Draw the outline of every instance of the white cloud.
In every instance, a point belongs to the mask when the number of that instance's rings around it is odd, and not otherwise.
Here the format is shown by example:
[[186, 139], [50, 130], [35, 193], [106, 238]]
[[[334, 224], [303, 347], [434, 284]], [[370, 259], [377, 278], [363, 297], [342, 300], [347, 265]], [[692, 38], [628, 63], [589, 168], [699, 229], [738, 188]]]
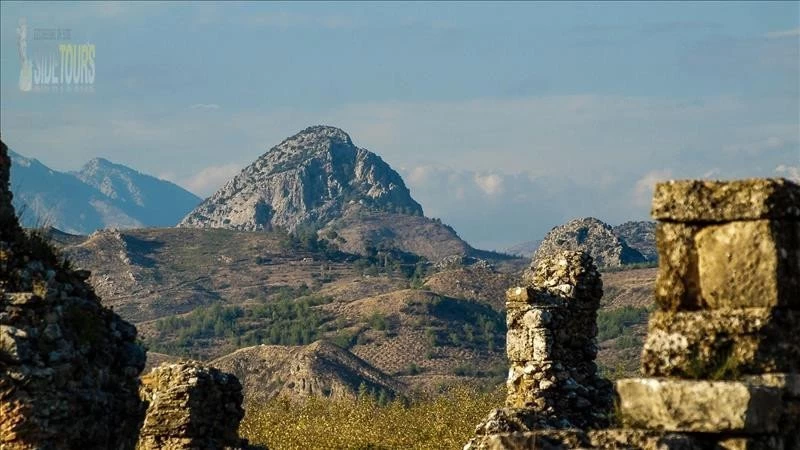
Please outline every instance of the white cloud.
[[503, 177], [495, 173], [485, 174], [476, 174], [474, 176], [474, 181], [478, 186], [486, 195], [493, 196], [504, 193]]
[[635, 205], [645, 207], [650, 205], [653, 193], [656, 183], [672, 178], [672, 174], [670, 170], [663, 169], [661, 170], [654, 170], [647, 173], [636, 181], [633, 192]]
[[800, 166], [779, 165], [775, 170], [776, 174], [779, 176], [784, 177], [793, 181], [800, 183]]
[[207, 197], [213, 193], [218, 189], [226, 182], [241, 171], [244, 165], [232, 164], [225, 164], [223, 165], [206, 167], [190, 177], [174, 181], [178, 184], [182, 186], [186, 189], [202, 197]]
[[765, 34], [765, 37], [770, 39], [783, 38], [792, 37], [796, 37], [800, 36], [800, 28], [793, 28], [795, 29], [784, 30], [772, 31]]

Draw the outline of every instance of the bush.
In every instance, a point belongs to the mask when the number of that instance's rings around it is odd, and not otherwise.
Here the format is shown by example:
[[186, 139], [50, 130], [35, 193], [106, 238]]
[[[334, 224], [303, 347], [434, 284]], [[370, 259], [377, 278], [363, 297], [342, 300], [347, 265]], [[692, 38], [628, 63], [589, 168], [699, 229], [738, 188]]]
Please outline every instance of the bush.
[[396, 375], [401, 376], [412, 376], [421, 374], [425, 369], [421, 367], [414, 363], [410, 363], [406, 368], [396, 373]]
[[598, 332], [598, 341], [602, 341], [619, 337], [628, 329], [633, 325], [645, 323], [648, 315], [648, 308], [623, 307], [610, 310], [599, 311], [597, 320]]
[[284, 399], [277, 399], [249, 407], [240, 428], [241, 436], [258, 445], [266, 445], [272, 450], [294, 450], [315, 448], [370, 449], [437, 449], [460, 448], [474, 435], [475, 424], [480, 422], [489, 410], [503, 403], [505, 396], [504, 390], [500, 389], [484, 392], [460, 386], [439, 396], [408, 402], [401, 399], [387, 400], [382, 407], [379, 392], [375, 395], [364, 395], [356, 400], [313, 398], [301, 403], [293, 403]]

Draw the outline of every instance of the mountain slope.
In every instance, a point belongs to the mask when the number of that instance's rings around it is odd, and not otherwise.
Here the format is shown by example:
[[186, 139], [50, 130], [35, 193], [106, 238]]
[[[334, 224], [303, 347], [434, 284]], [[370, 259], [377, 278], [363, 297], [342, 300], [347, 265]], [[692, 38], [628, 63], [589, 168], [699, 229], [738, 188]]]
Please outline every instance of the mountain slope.
[[211, 365], [236, 376], [244, 387], [245, 403], [258, 403], [280, 396], [295, 399], [317, 396], [331, 397], [335, 399], [356, 398], [362, 385], [370, 392], [378, 393], [382, 391], [391, 398], [403, 392], [403, 385], [351, 353], [326, 341], [318, 341], [309, 345], [292, 347], [271, 345], [260, 345], [241, 349], [213, 361]]
[[184, 218], [178, 226], [224, 228], [249, 231], [264, 230], [281, 227], [291, 231], [302, 225], [321, 226], [342, 215], [349, 204], [362, 204], [372, 210], [422, 216], [422, 208], [411, 196], [400, 175], [374, 153], [355, 146], [348, 135], [340, 129], [326, 126], [315, 126], [306, 129], [282, 142], [265, 153]]
[[24, 157], [14, 152], [10, 152], [12, 162], [11, 169], [11, 188], [14, 193], [14, 205], [20, 216], [22, 225], [28, 227], [53, 226], [70, 233], [85, 233], [112, 224], [122, 227], [133, 227], [143, 225], [138, 220], [127, 215], [102, 193], [71, 175], [53, 170], [36, 160]]
[[651, 221], [629, 221], [617, 226], [613, 227], [614, 234], [624, 241], [632, 248], [638, 251], [649, 261], [658, 261], [655, 235], [656, 223]]
[[10, 152], [12, 161], [11, 172], [11, 187], [15, 194], [14, 203], [20, 215], [23, 226], [30, 227], [52, 226], [69, 233], [87, 234], [101, 228], [130, 228], [160, 225], [173, 225], [201, 199], [174, 184], [139, 173], [127, 167], [99, 159], [91, 160], [81, 171], [74, 173], [59, 172], [44, 165], [40, 161]]
[[320, 236], [328, 236], [330, 232], [335, 232], [338, 237], [336, 244], [341, 250], [357, 254], [365, 255], [370, 253], [370, 248], [386, 248], [397, 249], [423, 257], [431, 261], [436, 261], [451, 255], [468, 255], [474, 252], [472, 248], [458, 236], [455, 230], [439, 221], [420, 216], [368, 210], [360, 205], [350, 205], [343, 213], [342, 217], [335, 219], [320, 231]]
[[123, 165], [113, 163], [102, 158], [94, 158], [73, 175], [88, 185], [97, 189], [110, 199], [129, 216], [134, 217], [143, 224], [150, 226], [172, 226], [179, 222], [185, 214], [201, 202], [200, 198], [173, 183], [144, 174]]

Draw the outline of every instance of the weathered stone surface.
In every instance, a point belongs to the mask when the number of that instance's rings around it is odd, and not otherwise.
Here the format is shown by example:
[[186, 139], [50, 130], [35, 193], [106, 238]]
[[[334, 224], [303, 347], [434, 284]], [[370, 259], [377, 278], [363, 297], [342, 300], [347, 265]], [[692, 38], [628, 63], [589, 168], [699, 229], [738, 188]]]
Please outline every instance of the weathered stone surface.
[[659, 254], [659, 269], [655, 289], [655, 301], [662, 309], [673, 310], [686, 310], [697, 309], [701, 308], [697, 255], [694, 238], [700, 226], [677, 223], [662, 222], [657, 224], [656, 233], [657, 246]]
[[665, 450], [703, 450], [707, 449], [696, 437], [689, 434], [655, 430], [610, 428], [602, 430], [592, 430], [586, 433], [590, 443], [589, 448], [606, 449]]
[[154, 450], [158, 449], [179, 450], [201, 449], [206, 450], [247, 446], [246, 442], [238, 437], [238, 426], [244, 415], [242, 388], [236, 377], [192, 361], [159, 366], [142, 378], [141, 396], [148, 406], [136, 450]]
[[144, 352], [136, 342], [136, 329], [111, 311], [103, 307], [83, 274], [72, 270], [41, 237], [23, 232], [16, 220], [8, 187], [8, 167], [7, 146], [0, 143], [0, 447], [11, 450], [44, 449], [52, 450], [83, 449], [91, 450], [100, 449], [128, 450], [134, 447], [143, 410], [137, 394], [138, 376], [144, 364]]
[[735, 437], [720, 438], [717, 442], [713, 443], [715, 450], [797, 450], [798, 447], [794, 443], [795, 438], [788, 435], [763, 435], [761, 436]]
[[579, 251], [571, 251], [563, 250], [540, 262], [533, 266], [529, 272], [524, 275], [525, 281], [538, 290], [547, 292], [552, 296], [567, 299], [570, 303], [570, 307], [578, 309], [583, 308], [596, 309], [603, 294], [602, 279], [590, 255]]
[[640, 252], [648, 262], [658, 262], [658, 256], [655, 235], [656, 222], [650, 221], [630, 221], [613, 227], [613, 232], [630, 247]]
[[641, 360], [643, 373], [647, 376], [672, 376], [690, 378], [730, 379], [745, 374], [755, 374], [781, 372], [798, 372], [800, 367], [800, 311], [765, 308], [744, 308], [681, 312], [656, 311], [651, 314]]
[[464, 450], [559, 450], [589, 447], [589, 441], [585, 432], [577, 429], [563, 430], [543, 429], [534, 431], [497, 433], [475, 438], [465, 445]]
[[625, 428], [612, 428], [597, 430], [552, 430], [505, 431], [478, 437], [468, 443], [463, 450], [522, 450], [539, 449], [562, 450], [570, 449], [625, 450], [795, 450], [793, 437], [786, 435], [772, 434], [734, 437], [703, 433], [683, 433], [667, 431]]
[[792, 222], [760, 220], [756, 221], [735, 222], [702, 228], [695, 237], [697, 247], [699, 284], [703, 302], [711, 308], [765, 306], [782, 306], [800, 309], [800, 222]]
[[800, 219], [800, 186], [786, 179], [751, 179], [731, 181], [685, 180], [663, 182], [656, 185], [652, 206], [652, 217], [657, 220], [674, 222], [695, 223], [727, 222], [742, 220], [773, 219], [785, 219], [796, 220]]
[[578, 364], [585, 361], [593, 361], [597, 353], [595, 338], [597, 332], [596, 323], [596, 314], [592, 311], [586, 311], [582, 314], [568, 307], [543, 307], [513, 304], [508, 303], [507, 308], [507, 354], [510, 361], [518, 362], [531, 361], [557, 361], [567, 365]]
[[784, 221], [754, 220], [704, 226], [675, 223], [659, 223], [657, 231], [660, 267], [656, 288], [656, 300], [663, 309], [678, 310], [685, 309], [747, 307], [788, 307], [800, 310], [800, 222]]
[[642, 253], [632, 248], [614, 232], [611, 226], [595, 218], [588, 217], [574, 219], [549, 231], [539, 245], [533, 255], [532, 262], [533, 267], [543, 260], [551, 258], [565, 250], [581, 252], [591, 256], [597, 266], [604, 267], [619, 267], [626, 264], [644, 263], [648, 260]]
[[670, 431], [650, 430], [630, 428], [612, 428], [600, 430], [591, 430], [586, 433], [590, 443], [589, 448], [608, 449], [665, 450], [781, 450], [792, 448], [785, 445], [787, 438], [778, 434], [733, 437], [715, 434], [697, 433], [679, 433]]
[[682, 432], [701, 432], [718, 433], [731, 432], [756, 433], [776, 433], [781, 431], [779, 425], [785, 412], [783, 405], [785, 394], [783, 388], [739, 381], [716, 381], [640, 378], [619, 380], [616, 385], [619, 398], [619, 411], [623, 424], [630, 427]]

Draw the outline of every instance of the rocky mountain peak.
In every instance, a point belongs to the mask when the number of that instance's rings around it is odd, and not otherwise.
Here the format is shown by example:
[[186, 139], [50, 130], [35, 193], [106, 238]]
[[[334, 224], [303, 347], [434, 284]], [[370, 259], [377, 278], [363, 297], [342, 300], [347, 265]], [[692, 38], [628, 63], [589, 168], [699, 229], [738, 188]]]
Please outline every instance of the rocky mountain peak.
[[581, 251], [591, 255], [598, 267], [617, 267], [622, 265], [646, 262], [646, 258], [638, 251], [632, 248], [622, 239], [615, 234], [612, 227], [598, 219], [591, 217], [574, 219], [562, 225], [553, 228], [545, 237], [533, 256], [533, 264], [551, 256], [562, 250]]
[[347, 145], [352, 145], [352, 141], [349, 135], [344, 131], [336, 127], [324, 125], [316, 125], [305, 129], [285, 141], [290, 141], [311, 142], [328, 140], [332, 143]]
[[278, 226], [292, 231], [300, 225], [322, 226], [339, 217], [354, 203], [371, 210], [422, 216], [422, 208], [411, 196], [400, 175], [376, 154], [354, 145], [349, 135], [340, 129], [329, 126], [312, 126], [286, 139], [266, 152], [183, 219], [178, 226], [210, 228], [226, 228], [242, 230], [268, 230]]

